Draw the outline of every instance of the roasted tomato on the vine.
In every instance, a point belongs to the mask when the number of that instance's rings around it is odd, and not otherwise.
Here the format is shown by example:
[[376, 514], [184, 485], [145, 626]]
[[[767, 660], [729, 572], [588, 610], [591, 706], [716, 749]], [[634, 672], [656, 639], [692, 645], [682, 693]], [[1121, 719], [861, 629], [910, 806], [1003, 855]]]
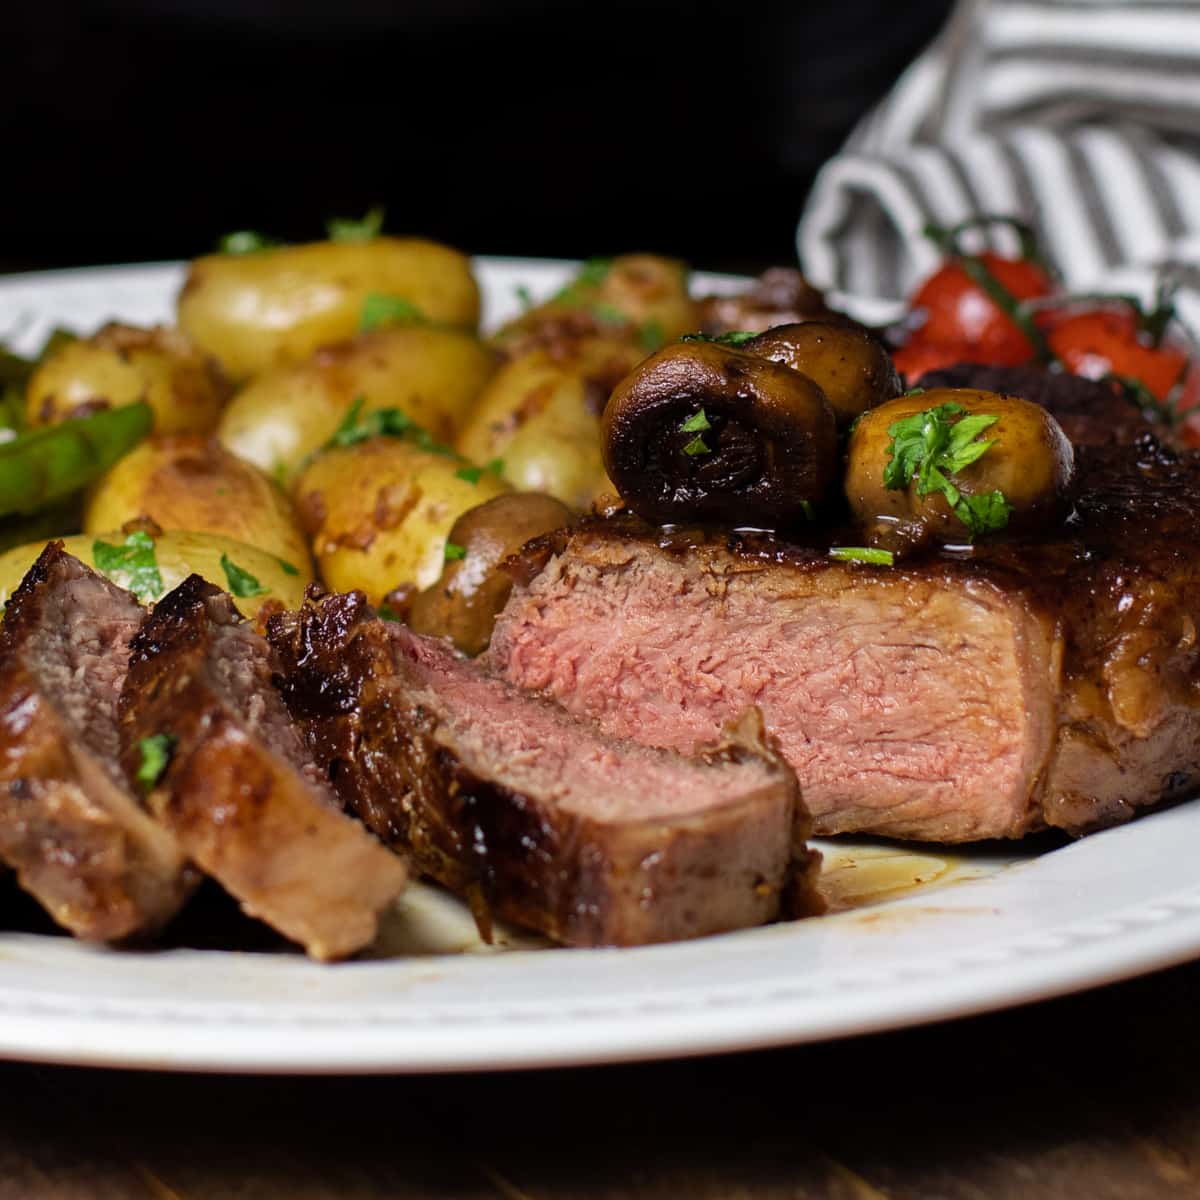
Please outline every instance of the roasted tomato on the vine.
[[[973, 360], [994, 365], [1019, 365], [1030, 361], [1035, 355], [1035, 349], [1017, 323], [971, 276], [960, 258], [949, 260], [921, 286], [911, 300], [911, 308], [925, 310], [926, 318], [913, 339], [923, 344], [969, 345]], [[1052, 281], [1042, 267], [1030, 260], [1009, 258], [986, 252], [972, 257], [1015, 302], [1022, 302], [1047, 296], [1052, 290]]]
[[929, 342], [917, 336], [892, 353], [893, 364], [911, 387], [925, 373], [965, 362], [980, 362], [975, 347], [967, 343], [941, 343]]

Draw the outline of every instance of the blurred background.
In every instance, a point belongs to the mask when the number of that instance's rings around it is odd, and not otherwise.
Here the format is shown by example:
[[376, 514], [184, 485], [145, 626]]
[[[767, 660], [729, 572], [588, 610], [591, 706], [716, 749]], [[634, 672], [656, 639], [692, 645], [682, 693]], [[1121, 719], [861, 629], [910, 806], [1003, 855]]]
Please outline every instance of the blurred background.
[[185, 257], [209, 250], [224, 231], [251, 227], [291, 241], [317, 238], [330, 215], [359, 216], [375, 202], [386, 206], [388, 231], [428, 235], [475, 253], [582, 257], [642, 249], [681, 256], [700, 268], [746, 270], [793, 260], [795, 224], [815, 171], [945, 21], [949, 0], [840, 0], [839, 4], [675, 4], [610, 0], [604, 4], [461, 0], [11, 0], [3, 17], [6, 156], [0, 270]]

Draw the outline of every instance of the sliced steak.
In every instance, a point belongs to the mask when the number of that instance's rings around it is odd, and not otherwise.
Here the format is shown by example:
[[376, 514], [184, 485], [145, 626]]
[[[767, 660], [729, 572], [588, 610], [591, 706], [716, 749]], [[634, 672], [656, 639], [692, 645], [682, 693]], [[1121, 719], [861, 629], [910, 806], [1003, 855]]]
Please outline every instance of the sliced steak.
[[302, 945], [319, 960], [345, 957], [374, 939], [378, 915], [406, 885], [406, 865], [357, 822], [345, 815], [305, 748], [270, 680], [273, 668], [269, 647], [240, 617], [227, 595], [194, 575], [160, 601], [132, 641], [129, 670], [120, 699], [122, 755], [131, 778], [142, 761], [143, 739], [168, 737], [170, 758], [146, 803], [195, 862], [241, 902], [244, 909]]
[[128, 645], [144, 614], [136, 599], [69, 555], [57, 541], [48, 545], [10, 599], [0, 628], [0, 860], [16, 870], [19, 881], [65, 929], [84, 939], [117, 940], [153, 932], [177, 911], [195, 882], [173, 837], [145, 812], [127, 784], [118, 760], [117, 700], [126, 672]]
[[489, 912], [573, 945], [632, 945], [695, 937], [765, 922], [777, 916], [785, 888], [798, 908], [815, 906], [812, 879], [818, 859], [802, 847], [808, 824], [792, 772], [772, 750], [751, 718], [690, 758], [604, 737], [554, 706], [510, 688], [443, 644], [377, 618], [359, 594], [325, 597], [298, 614], [271, 618], [268, 635], [284, 665], [284, 694], [347, 804], [387, 841], [410, 849], [422, 870], [468, 898], [485, 928]]
[[942, 841], [1014, 837], [1048, 824], [1078, 834], [1126, 819], [1140, 807], [1183, 794], [1200, 784], [1200, 558], [1200, 455], [1176, 455], [1147, 438], [1135, 447], [1082, 447], [1078, 453], [1080, 489], [1073, 517], [1038, 540], [982, 543], [966, 553], [933, 551], [890, 568], [830, 561], [826, 542], [799, 546], [764, 535], [709, 535], [651, 530], [628, 519], [600, 520], [526, 548], [521, 581], [499, 619], [485, 662], [516, 686], [543, 694], [613, 735], [689, 751], [749, 704], [757, 705], [800, 780], [817, 833], [860, 832]]

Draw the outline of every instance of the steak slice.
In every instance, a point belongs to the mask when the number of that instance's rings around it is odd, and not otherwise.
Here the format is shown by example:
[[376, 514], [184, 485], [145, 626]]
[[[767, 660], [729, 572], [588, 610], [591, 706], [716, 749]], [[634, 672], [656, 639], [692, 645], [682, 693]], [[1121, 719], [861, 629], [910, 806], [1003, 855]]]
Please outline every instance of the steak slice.
[[791, 543], [768, 536], [654, 531], [627, 518], [596, 521], [527, 546], [516, 589], [498, 620], [486, 662], [515, 686], [544, 694], [611, 734], [687, 751], [712, 736], [731, 715], [755, 703], [798, 775], [818, 833], [860, 832], [947, 842], [1018, 836], [1048, 824], [1079, 834], [1127, 819], [1143, 806], [1185, 794], [1200, 783], [1200, 553], [1200, 455], [1176, 455], [1145, 436], [1135, 447], [1082, 447], [1076, 452], [1080, 488], [1073, 517], [1038, 540], [981, 543], [968, 552], [930, 551], [889, 568], [830, 560], [827, 542]]
[[783, 892], [797, 909], [818, 906], [811, 886], [819, 860], [802, 846], [808, 823], [792, 772], [763, 739], [753, 716], [691, 759], [606, 737], [545, 702], [517, 692], [439, 642], [377, 618], [360, 593], [324, 597], [299, 613], [272, 617], [267, 634], [284, 664], [284, 694], [347, 805], [390, 843], [409, 848], [423, 871], [468, 898], [485, 932], [490, 912], [573, 945], [631, 945], [682, 939], [763, 923], [779, 915]]
[[304, 946], [313, 958], [334, 959], [353, 953], [374, 939], [379, 914], [406, 886], [406, 866], [363, 827], [340, 811], [336, 799], [308, 754], [271, 682], [273, 664], [268, 644], [243, 621], [227, 595], [193, 574], [157, 604], [132, 641], [128, 673], [120, 699], [122, 756], [131, 778], [142, 761], [142, 739], [168, 736], [170, 758], [146, 802], [192, 860], [241, 902], [243, 909]]
[[118, 759], [117, 699], [126, 673], [128, 646], [144, 614], [136, 599], [66, 553], [60, 541], [48, 545], [9, 600], [0, 629], [0, 860], [15, 869], [21, 886], [34, 896], [60, 925], [82, 939], [117, 940], [153, 932], [176, 912], [196, 882], [172, 836], [145, 812], [125, 781]]

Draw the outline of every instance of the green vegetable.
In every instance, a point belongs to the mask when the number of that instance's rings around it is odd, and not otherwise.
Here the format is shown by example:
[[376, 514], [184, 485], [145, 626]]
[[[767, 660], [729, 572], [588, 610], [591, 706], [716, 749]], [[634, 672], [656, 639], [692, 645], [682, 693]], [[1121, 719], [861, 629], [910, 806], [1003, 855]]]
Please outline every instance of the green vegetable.
[[458, 469], [455, 473], [456, 477], [465, 481], [473, 485], [477, 485], [484, 472], [484, 468], [472, 466], [466, 466]]
[[711, 426], [702, 407], [698, 411], [681, 424], [679, 428], [681, 432], [700, 432], [709, 430]]
[[279, 566], [286, 575], [293, 576], [298, 576], [300, 573], [298, 568], [289, 562], [278, 558]]
[[829, 556], [840, 561], [854, 561], [877, 565], [894, 566], [894, 556], [892, 552], [886, 550], [866, 547], [832, 547], [829, 551]]
[[98, 540], [93, 543], [93, 556], [96, 568], [114, 582], [132, 592], [143, 603], [159, 598], [165, 589], [158, 567], [154, 539], [148, 534], [140, 530], [129, 534], [122, 545], [115, 545]]
[[361, 219], [333, 218], [326, 222], [327, 237], [333, 242], [359, 242], [368, 241], [376, 237], [381, 233], [386, 211], [380, 206], [373, 206]]
[[140, 756], [140, 763], [135, 778], [145, 791], [149, 791], [156, 785], [168, 765], [172, 749], [177, 742], [177, 738], [168, 732], [139, 739], [138, 745]]
[[505, 462], [503, 458], [494, 458], [486, 464], [485, 469], [498, 477], [502, 477], [505, 467]]
[[599, 321], [605, 324], [618, 326], [627, 324], [629, 320], [628, 315], [612, 304], [604, 303], [598, 303], [591, 306], [591, 313]]
[[25, 397], [28, 383], [36, 368], [68, 343], [77, 340], [77, 334], [60, 327], [55, 327], [50, 332], [37, 354], [31, 358], [19, 355], [0, 343], [0, 431], [11, 431], [15, 435], [25, 429]]
[[680, 340], [684, 342], [707, 342], [738, 347], [760, 335], [753, 331], [731, 331], [720, 335], [711, 335], [701, 332], [696, 332], [683, 335]]
[[238, 598], [246, 598], [269, 593], [269, 589], [262, 586], [259, 580], [249, 572], [239, 566], [230, 559], [227, 554], [222, 553], [220, 563], [227, 579], [229, 593]]
[[402, 622], [403, 619], [400, 614], [387, 603], [383, 603], [378, 607], [377, 612], [378, 616], [384, 621], [397, 622]]
[[451, 447], [437, 441], [424, 429], [411, 420], [403, 411], [393, 408], [375, 410], [363, 416], [362, 411], [366, 397], [358, 396], [341, 423], [324, 448], [349, 447], [374, 437], [384, 436], [406, 440], [428, 452], [456, 459], [460, 457]]
[[651, 319], [642, 324], [638, 331], [638, 340], [641, 347], [648, 351], [652, 351], [662, 346], [665, 341], [665, 336], [661, 325], [657, 320]]
[[514, 287], [514, 294], [524, 310], [527, 310], [533, 307], [535, 302], [532, 293], [526, 285], [520, 284]]
[[218, 241], [217, 249], [220, 253], [237, 256], [259, 252], [280, 245], [278, 241], [259, 232], [248, 230], [240, 230], [222, 236]]
[[572, 281], [555, 294], [552, 301], [570, 305], [582, 303], [587, 291], [596, 289], [602, 285], [612, 266], [612, 260], [608, 258], [593, 258], [586, 261]]
[[153, 423], [153, 412], [147, 404], [140, 402], [107, 410], [20, 435], [0, 445], [0, 514], [33, 512], [75, 492], [99, 476], [149, 433]]
[[[888, 448], [890, 459], [884, 471], [883, 482], [888, 489], [903, 490], [916, 477], [918, 496], [942, 493], [955, 514], [972, 536], [1005, 528], [1012, 509], [999, 489], [985, 496], [964, 496], [949, 478], [983, 456], [996, 442], [975, 440], [1000, 419], [992, 414], [963, 415], [966, 410], [952, 401], [895, 422], [887, 431], [892, 440]], [[952, 423], [954, 416], [963, 418]]]
[[360, 315], [359, 332], [369, 332], [383, 325], [396, 324], [429, 324], [428, 319], [417, 306], [404, 297], [380, 293], [369, 293], [365, 298]]
[[460, 560], [466, 555], [466, 548], [462, 545], [449, 541], [445, 542], [444, 557], [446, 562]]
[[691, 457], [712, 453], [711, 449], [699, 434], [683, 447], [683, 452]]

